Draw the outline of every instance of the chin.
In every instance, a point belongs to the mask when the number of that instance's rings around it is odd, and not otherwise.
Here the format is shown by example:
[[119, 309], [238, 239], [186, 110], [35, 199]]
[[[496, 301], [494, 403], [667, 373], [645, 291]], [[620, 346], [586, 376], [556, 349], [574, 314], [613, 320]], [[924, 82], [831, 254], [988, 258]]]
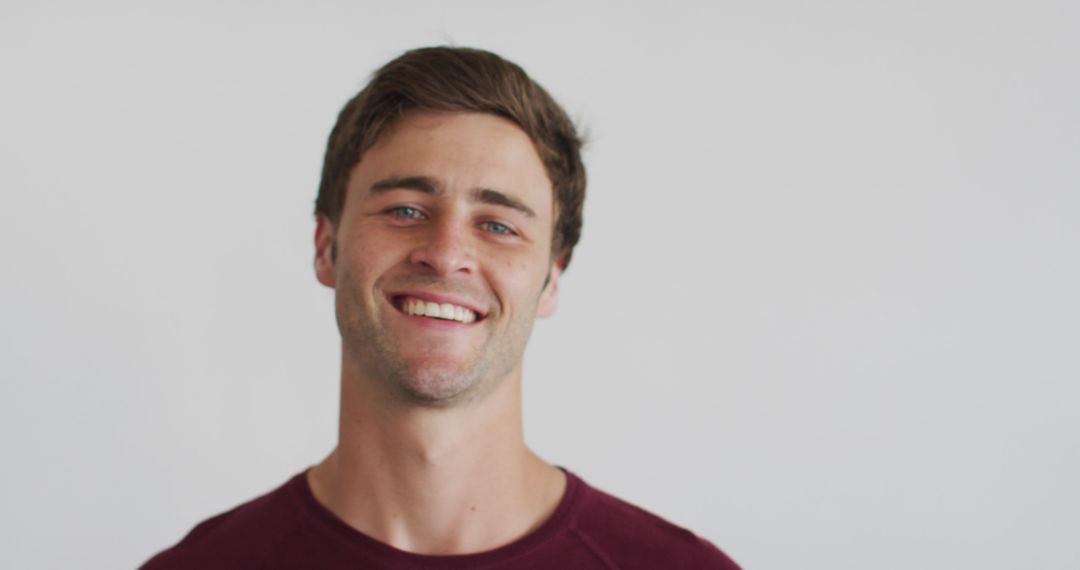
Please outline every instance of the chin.
[[431, 406], [446, 406], [472, 399], [481, 383], [474, 370], [467, 371], [453, 368], [425, 366], [404, 371], [395, 379], [395, 383], [407, 398], [414, 402]]

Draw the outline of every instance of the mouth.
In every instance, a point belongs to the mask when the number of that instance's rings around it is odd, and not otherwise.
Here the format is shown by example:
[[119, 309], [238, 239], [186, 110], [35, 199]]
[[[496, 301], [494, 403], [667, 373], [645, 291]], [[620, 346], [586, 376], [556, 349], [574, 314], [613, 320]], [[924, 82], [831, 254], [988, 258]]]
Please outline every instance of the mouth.
[[411, 316], [469, 324], [483, 319], [484, 315], [473, 309], [458, 304], [428, 299], [423, 299], [412, 295], [402, 294], [392, 296], [390, 300], [392, 305], [400, 311]]

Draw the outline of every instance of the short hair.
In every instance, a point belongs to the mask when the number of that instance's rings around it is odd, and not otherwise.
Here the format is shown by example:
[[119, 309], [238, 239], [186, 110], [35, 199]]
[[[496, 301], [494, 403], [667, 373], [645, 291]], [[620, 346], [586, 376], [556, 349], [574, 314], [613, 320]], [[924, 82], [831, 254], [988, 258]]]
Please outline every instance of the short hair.
[[336, 225], [340, 220], [350, 173], [383, 132], [410, 110], [489, 113], [510, 120], [522, 129], [532, 140], [552, 185], [556, 216], [552, 244], [553, 255], [562, 255], [561, 264], [565, 268], [580, 237], [586, 181], [585, 169], [580, 154], [583, 141], [566, 113], [549, 94], [517, 65], [489, 51], [457, 47], [430, 47], [407, 51], [375, 72], [368, 85], [344, 106], [329, 137], [315, 210]]

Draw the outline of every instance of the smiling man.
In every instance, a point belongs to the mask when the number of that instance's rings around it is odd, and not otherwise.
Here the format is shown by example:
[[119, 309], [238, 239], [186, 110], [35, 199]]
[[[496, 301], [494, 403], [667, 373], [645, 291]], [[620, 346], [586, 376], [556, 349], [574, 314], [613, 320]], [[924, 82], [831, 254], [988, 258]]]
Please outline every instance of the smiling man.
[[561, 279], [580, 233], [585, 181], [578, 134], [562, 109], [517, 66], [488, 52], [459, 48], [430, 48], [410, 51], [379, 69], [368, 86], [345, 106], [330, 137], [316, 209], [315, 272], [320, 283], [335, 290], [337, 320], [342, 340], [341, 402], [338, 445], [327, 458], [270, 493], [197, 525], [181, 542], [146, 563], [148, 569], [199, 568], [513, 568], [528, 569], [737, 568], [708, 541], [592, 487], [572, 473], [545, 462], [524, 445], [521, 414], [522, 356], [535, 319], [554, 313]]

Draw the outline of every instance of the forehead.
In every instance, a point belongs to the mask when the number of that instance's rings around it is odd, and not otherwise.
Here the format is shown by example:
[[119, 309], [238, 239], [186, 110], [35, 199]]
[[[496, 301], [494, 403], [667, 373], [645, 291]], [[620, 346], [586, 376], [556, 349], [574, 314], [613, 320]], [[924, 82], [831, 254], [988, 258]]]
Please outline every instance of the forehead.
[[427, 177], [436, 180], [447, 193], [471, 192], [478, 188], [490, 188], [510, 194], [527, 203], [538, 213], [545, 212], [551, 216], [553, 196], [551, 183], [534, 144], [527, 134], [513, 122], [494, 115], [481, 113], [445, 113], [412, 111], [395, 121], [364, 154], [350, 176], [349, 193], [366, 193], [373, 183], [386, 178]]

